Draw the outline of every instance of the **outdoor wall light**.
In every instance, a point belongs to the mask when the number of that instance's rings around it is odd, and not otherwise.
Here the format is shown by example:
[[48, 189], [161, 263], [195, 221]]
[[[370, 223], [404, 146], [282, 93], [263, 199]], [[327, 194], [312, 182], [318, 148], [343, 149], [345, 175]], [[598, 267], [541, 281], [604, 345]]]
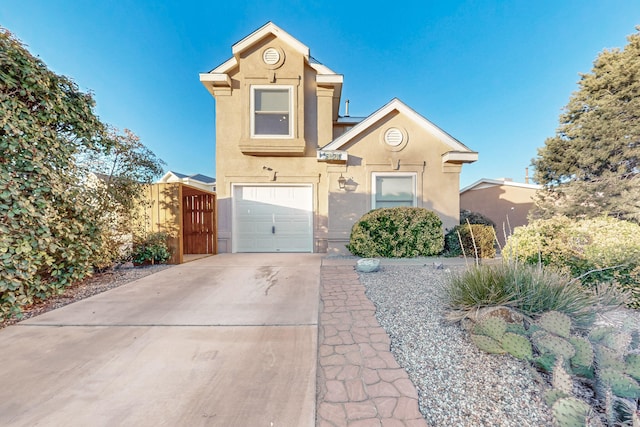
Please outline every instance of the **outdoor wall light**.
[[346, 185], [347, 179], [342, 176], [342, 173], [338, 179], [338, 183], [339, 189], [344, 190]]

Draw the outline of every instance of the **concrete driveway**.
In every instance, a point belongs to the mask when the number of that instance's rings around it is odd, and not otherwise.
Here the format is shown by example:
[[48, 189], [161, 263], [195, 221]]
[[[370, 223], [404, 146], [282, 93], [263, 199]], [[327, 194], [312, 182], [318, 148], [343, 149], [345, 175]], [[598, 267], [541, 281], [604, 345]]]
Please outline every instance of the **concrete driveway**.
[[315, 407], [318, 310], [321, 254], [222, 254], [170, 268], [121, 287], [28, 320], [0, 331], [0, 426], [240, 426], [299, 427], [315, 425]]

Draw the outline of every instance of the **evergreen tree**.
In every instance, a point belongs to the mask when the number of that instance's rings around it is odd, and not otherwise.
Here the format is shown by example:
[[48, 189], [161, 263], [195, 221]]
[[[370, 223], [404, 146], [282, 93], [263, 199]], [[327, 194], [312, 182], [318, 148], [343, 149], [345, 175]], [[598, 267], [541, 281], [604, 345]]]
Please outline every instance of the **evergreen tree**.
[[555, 136], [547, 139], [544, 146], [538, 150], [538, 157], [531, 162], [536, 170], [534, 179], [545, 187], [536, 196], [536, 206], [532, 212], [532, 217], [549, 217], [557, 213], [575, 217], [596, 217], [604, 214], [640, 223], [640, 32], [628, 37], [628, 44], [622, 49], [605, 50], [596, 58], [592, 71], [581, 76], [578, 90], [574, 92], [560, 117], [560, 124]]

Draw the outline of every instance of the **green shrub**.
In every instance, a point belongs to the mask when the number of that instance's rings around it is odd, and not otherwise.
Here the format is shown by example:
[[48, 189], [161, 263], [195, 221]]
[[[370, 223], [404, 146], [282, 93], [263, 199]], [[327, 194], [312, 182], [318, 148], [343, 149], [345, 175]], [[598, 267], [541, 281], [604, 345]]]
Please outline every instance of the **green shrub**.
[[136, 264], [143, 264], [148, 263], [153, 264], [166, 262], [171, 257], [167, 244], [168, 234], [163, 232], [155, 232], [148, 235], [143, 239], [138, 239], [134, 244], [132, 256], [132, 261]]
[[[492, 258], [496, 256], [495, 241], [495, 230], [491, 225], [473, 224], [463, 224], [455, 227], [446, 233], [445, 240], [445, 256], [458, 256], [463, 255], [474, 258]], [[462, 240], [462, 246], [459, 244]]]
[[495, 230], [495, 223], [490, 219], [484, 215], [480, 213], [467, 210], [460, 210], [460, 223], [461, 225], [469, 223], [470, 224], [480, 224], [492, 226]]
[[629, 292], [630, 296], [629, 307], [640, 308], [640, 225], [609, 217], [605, 217], [575, 221], [565, 217], [556, 217], [551, 219], [532, 221], [529, 225], [516, 228], [502, 252], [505, 259], [532, 264], [538, 264], [554, 267], [580, 279], [584, 285], [594, 286], [600, 283], [611, 283]]
[[529, 265], [504, 264], [490, 266], [486, 265], [471, 267], [460, 273], [452, 275], [445, 289], [450, 310], [460, 317], [477, 308], [495, 306], [508, 306], [531, 318], [547, 311], [559, 311], [572, 317], [577, 323], [585, 325], [591, 322], [597, 309], [616, 301], [615, 297], [608, 293], [597, 295], [584, 287], [577, 281], [572, 281], [567, 274]]
[[346, 247], [352, 254], [363, 257], [412, 257], [437, 255], [442, 251], [444, 243], [441, 219], [433, 212], [423, 208], [401, 207], [394, 208], [382, 208], [373, 210], [362, 216], [352, 229], [349, 243]]

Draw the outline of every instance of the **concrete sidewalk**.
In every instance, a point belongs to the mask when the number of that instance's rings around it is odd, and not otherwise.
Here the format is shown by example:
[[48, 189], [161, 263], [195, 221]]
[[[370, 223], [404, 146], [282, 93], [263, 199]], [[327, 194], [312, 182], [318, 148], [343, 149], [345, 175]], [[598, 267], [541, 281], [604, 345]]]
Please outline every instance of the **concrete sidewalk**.
[[0, 331], [0, 426], [273, 426], [315, 426], [318, 300], [321, 254], [223, 254], [174, 267], [96, 296], [28, 320]]

